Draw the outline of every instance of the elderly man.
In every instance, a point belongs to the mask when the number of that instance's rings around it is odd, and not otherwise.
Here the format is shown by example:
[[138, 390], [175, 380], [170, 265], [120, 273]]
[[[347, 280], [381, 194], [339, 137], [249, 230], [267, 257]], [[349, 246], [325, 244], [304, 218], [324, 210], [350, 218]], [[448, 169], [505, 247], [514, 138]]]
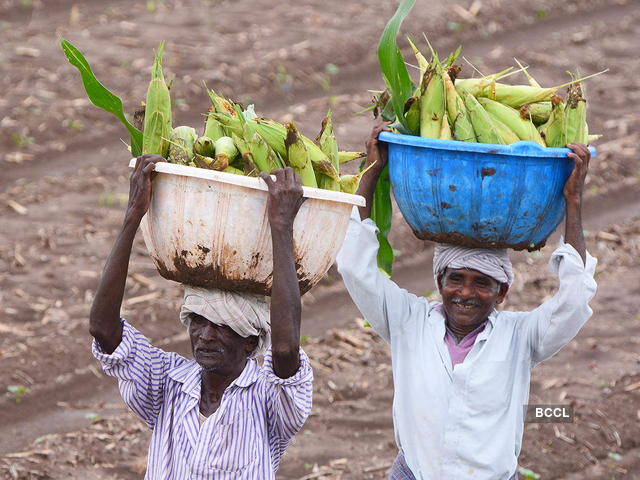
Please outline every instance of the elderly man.
[[367, 199], [367, 206], [354, 211], [343, 247], [338, 257], [338, 266], [350, 295], [366, 319], [391, 348], [395, 394], [393, 405], [395, 437], [399, 451], [389, 479], [495, 480], [515, 478], [523, 431], [524, 406], [528, 401], [531, 369], [554, 354], [575, 336], [592, 313], [588, 303], [595, 293], [596, 286], [593, 278], [596, 262], [586, 251], [581, 222], [582, 190], [591, 155], [584, 145], [572, 144], [568, 155], [576, 164], [564, 188], [566, 204], [566, 233], [549, 261], [550, 272], [559, 276], [560, 286], [555, 296], [531, 312], [497, 312], [495, 307], [503, 301], [514, 278], [506, 251], [436, 245], [433, 266], [437, 286], [442, 296], [442, 303], [427, 301], [400, 288], [378, 270], [376, 262], [378, 229], [370, 217], [370, 207], [378, 177], [387, 162], [387, 150], [377, 140], [379, 132], [389, 128], [382, 124], [375, 127], [367, 143], [367, 165], [377, 162], [363, 177], [358, 192]]
[[[290, 169], [275, 171], [276, 181], [262, 173], [269, 189], [267, 210], [272, 234], [274, 271], [270, 314], [263, 297], [238, 293], [187, 287], [179, 319], [187, 326], [194, 357], [194, 361], [153, 347], [141, 333], [120, 317], [120, 313], [132, 244], [140, 222], [150, 203], [152, 175], [156, 162], [165, 160], [157, 155], [144, 155], [138, 158], [131, 180], [129, 202], [122, 230], [106, 263], [90, 314], [90, 333], [94, 336], [93, 352], [107, 374], [117, 378], [124, 401], [152, 430], [146, 477], [150, 479], [274, 479], [280, 460], [292, 438], [301, 428], [310, 412], [312, 399], [312, 373], [308, 359], [299, 345], [301, 314], [300, 295], [293, 252], [293, 221], [302, 201], [301, 178]], [[265, 354], [263, 368], [259, 367], [254, 357]]]

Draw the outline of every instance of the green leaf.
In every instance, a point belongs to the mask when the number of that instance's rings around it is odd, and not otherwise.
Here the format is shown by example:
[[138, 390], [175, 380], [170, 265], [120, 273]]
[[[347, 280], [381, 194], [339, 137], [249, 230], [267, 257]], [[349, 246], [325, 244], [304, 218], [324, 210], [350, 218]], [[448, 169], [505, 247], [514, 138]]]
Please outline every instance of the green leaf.
[[131, 152], [134, 157], [141, 155], [142, 151], [142, 133], [131, 124], [126, 118], [123, 109], [123, 105], [121, 99], [112, 93], [101, 84], [94, 75], [88, 62], [78, 49], [61, 37], [61, 46], [69, 62], [78, 69], [81, 75], [83, 84], [88, 97], [93, 104], [118, 117], [130, 133], [131, 145]]
[[381, 37], [378, 48], [378, 56], [381, 68], [385, 81], [389, 88], [391, 95], [394, 109], [399, 120], [408, 131], [409, 129], [403, 114], [405, 102], [411, 97], [414, 89], [414, 84], [409, 75], [401, 52], [396, 42], [396, 38], [402, 22], [414, 5], [415, 0], [402, 0], [396, 12], [386, 26]]
[[390, 193], [391, 187], [389, 176], [389, 167], [387, 165], [381, 174], [375, 189], [371, 212], [371, 218], [376, 224], [380, 232], [377, 236], [380, 245], [377, 256], [378, 267], [390, 277], [392, 272], [392, 266], [394, 255], [393, 250], [388, 240], [388, 236], [391, 229], [392, 213], [392, 205]]

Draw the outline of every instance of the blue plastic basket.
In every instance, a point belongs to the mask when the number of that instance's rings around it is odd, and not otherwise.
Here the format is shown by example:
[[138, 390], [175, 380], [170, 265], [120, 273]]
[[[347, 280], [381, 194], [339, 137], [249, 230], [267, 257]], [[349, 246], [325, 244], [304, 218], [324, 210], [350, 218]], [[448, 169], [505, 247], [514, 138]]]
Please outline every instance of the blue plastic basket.
[[[543, 247], [547, 239], [559, 225], [565, 214], [563, 187], [573, 168], [574, 162], [567, 157], [568, 148], [544, 148], [534, 142], [524, 141], [508, 145], [496, 145], [432, 139], [382, 132], [378, 139], [388, 143], [390, 179], [394, 196], [400, 210], [416, 236], [420, 239], [465, 246], [489, 248], [508, 248], [533, 251]], [[591, 154], [595, 156], [595, 148], [589, 147]]]

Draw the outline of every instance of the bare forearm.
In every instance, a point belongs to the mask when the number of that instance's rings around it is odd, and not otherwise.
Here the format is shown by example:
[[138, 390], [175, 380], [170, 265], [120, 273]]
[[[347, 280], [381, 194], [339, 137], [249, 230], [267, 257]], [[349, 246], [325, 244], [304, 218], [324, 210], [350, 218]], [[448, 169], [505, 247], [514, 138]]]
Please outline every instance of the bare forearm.
[[363, 220], [370, 218], [374, 194], [379, 177], [381, 172], [374, 167], [371, 170], [364, 174], [361, 180], [356, 194], [364, 197], [366, 201], [365, 206], [359, 208], [360, 219]]
[[120, 311], [123, 298], [132, 246], [140, 221], [139, 219], [127, 217], [121, 231], [107, 260], [95, 297], [90, 314], [90, 332], [96, 339], [102, 348], [108, 353], [112, 353], [120, 344], [122, 337], [122, 325], [120, 321]]
[[572, 245], [579, 254], [586, 265], [586, 246], [583, 231], [581, 216], [581, 199], [566, 199], [566, 209], [565, 232], [565, 242]]
[[272, 349], [275, 374], [282, 378], [288, 378], [295, 374], [299, 367], [300, 327], [301, 321], [301, 306], [300, 293], [293, 251], [293, 225], [277, 226], [272, 226], [273, 260], [274, 265], [271, 304]]

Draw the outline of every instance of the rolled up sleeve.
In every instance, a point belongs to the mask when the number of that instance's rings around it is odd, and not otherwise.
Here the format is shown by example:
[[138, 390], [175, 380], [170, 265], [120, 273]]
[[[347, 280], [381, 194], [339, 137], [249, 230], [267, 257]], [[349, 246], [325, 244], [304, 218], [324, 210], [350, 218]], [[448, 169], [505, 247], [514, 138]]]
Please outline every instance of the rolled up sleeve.
[[271, 440], [271, 445], [281, 449], [282, 454], [293, 437], [302, 427], [311, 411], [313, 390], [312, 386], [313, 374], [308, 358], [301, 347], [299, 352], [300, 364], [298, 371], [291, 377], [284, 379], [277, 376], [274, 372], [273, 368], [272, 349], [268, 350], [264, 358], [263, 371], [266, 379], [267, 391], [267, 411], [269, 427], [269, 436]]
[[123, 333], [121, 343], [112, 354], [105, 353], [94, 338], [92, 349], [94, 357], [101, 362], [104, 372], [108, 375], [118, 379], [119, 388], [124, 402], [153, 430], [162, 404], [167, 371], [172, 367], [178, 354], [169, 353], [151, 346], [146, 337], [123, 319]]

